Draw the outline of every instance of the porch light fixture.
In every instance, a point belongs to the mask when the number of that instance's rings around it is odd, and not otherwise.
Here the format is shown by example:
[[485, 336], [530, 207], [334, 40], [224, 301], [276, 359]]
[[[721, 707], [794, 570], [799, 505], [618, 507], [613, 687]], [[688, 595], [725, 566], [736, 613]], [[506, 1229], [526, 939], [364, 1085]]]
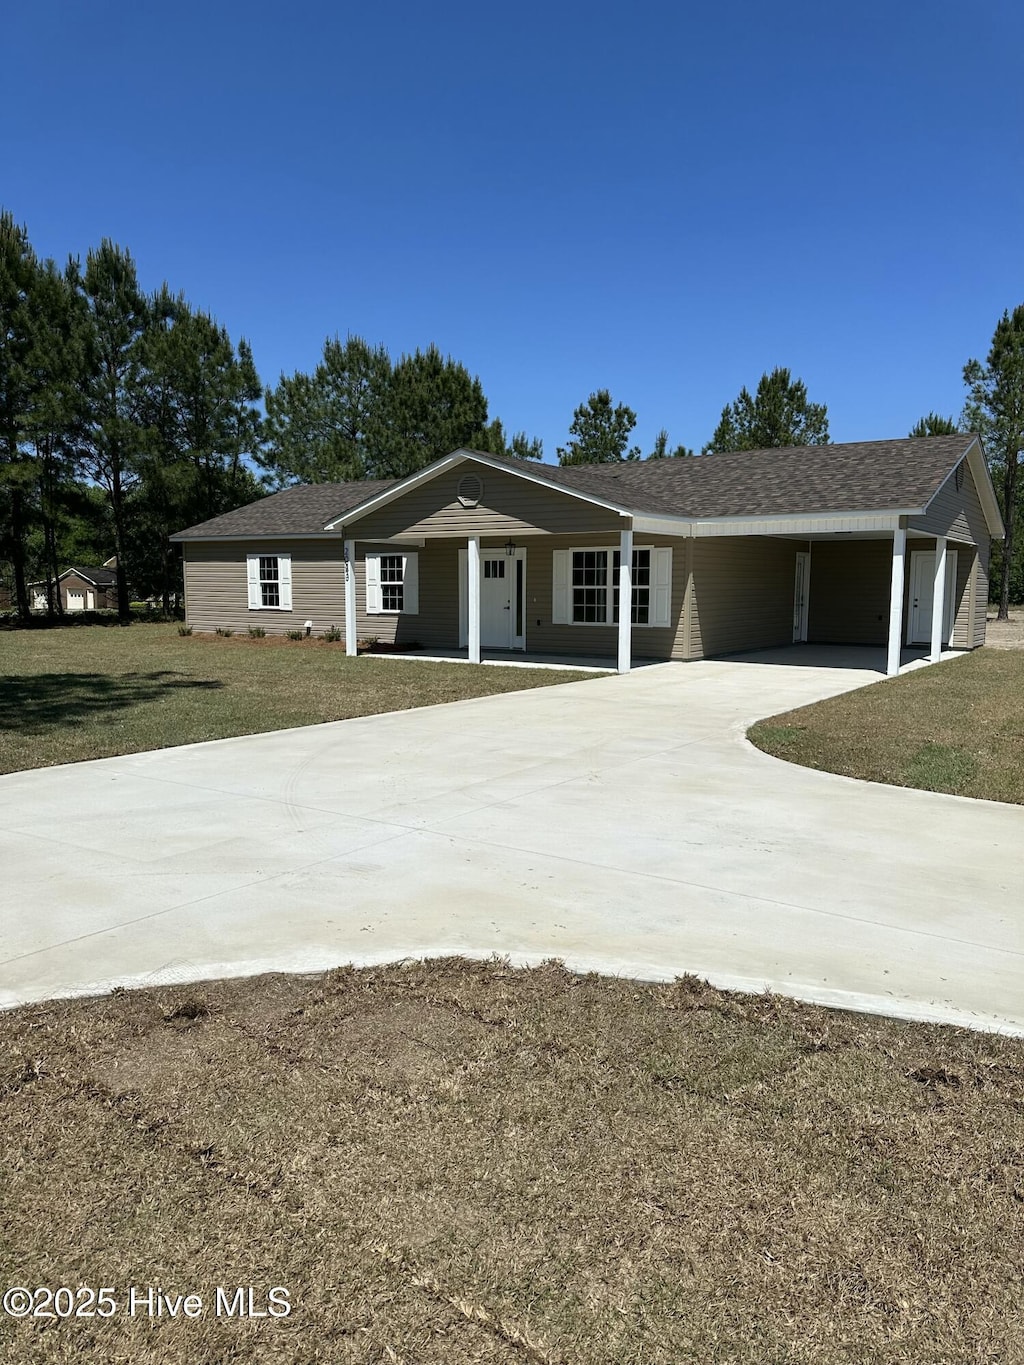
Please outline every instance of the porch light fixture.
[[507, 556], [510, 557], [514, 556], [516, 549], [515, 542], [510, 538], [505, 544], [505, 551]]

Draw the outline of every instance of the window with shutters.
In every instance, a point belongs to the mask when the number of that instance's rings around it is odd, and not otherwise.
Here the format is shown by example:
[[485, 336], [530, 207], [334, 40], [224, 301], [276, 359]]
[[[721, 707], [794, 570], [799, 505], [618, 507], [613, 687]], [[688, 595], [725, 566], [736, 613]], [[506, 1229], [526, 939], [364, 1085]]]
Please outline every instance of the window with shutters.
[[383, 612], [402, 612], [404, 602], [404, 555], [380, 555], [380, 576], [382, 607]]
[[264, 608], [280, 608], [280, 581], [278, 555], [260, 555], [259, 560], [260, 605]]
[[[619, 619], [619, 587], [620, 553], [615, 547], [588, 548], [554, 551], [552, 624], [579, 624], [616, 625]], [[632, 553], [631, 621], [634, 625], [666, 627], [671, 623], [671, 578], [672, 548], [666, 547], [636, 547]]]
[[247, 555], [248, 595], [248, 606], [250, 610], [290, 611], [292, 607], [291, 558], [289, 554], [253, 552]]
[[368, 552], [365, 556], [366, 608], [368, 614], [395, 614], [418, 615], [418, 555], [413, 552]]
[[608, 603], [607, 588], [607, 568], [608, 550], [579, 550], [572, 553], [572, 619], [574, 623], [605, 622], [607, 618]]

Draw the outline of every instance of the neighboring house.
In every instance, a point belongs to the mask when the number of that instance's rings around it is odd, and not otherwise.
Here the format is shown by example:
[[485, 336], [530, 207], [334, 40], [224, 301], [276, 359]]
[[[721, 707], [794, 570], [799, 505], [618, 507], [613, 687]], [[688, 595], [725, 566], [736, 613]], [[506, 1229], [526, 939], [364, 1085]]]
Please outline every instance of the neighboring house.
[[[898, 672], [902, 645], [972, 649], [985, 641], [990, 542], [1003, 528], [980, 441], [973, 434], [783, 449], [560, 468], [460, 449], [403, 480], [297, 486], [176, 534], [183, 551], [187, 620], [199, 632], [258, 625], [275, 634], [312, 622], [314, 631], [344, 626], [349, 654], [362, 637], [448, 650], [526, 650], [570, 656], [611, 656], [625, 672], [632, 657], [685, 660], [798, 642], [887, 646], [888, 672]], [[633, 609], [619, 617], [620, 593]]]
[[[103, 609], [117, 609], [116, 559], [111, 559], [103, 567], [88, 567], [74, 566], [62, 572], [57, 581], [64, 611], [70, 613]], [[30, 605], [33, 610], [46, 611], [48, 586], [45, 580], [29, 583]]]

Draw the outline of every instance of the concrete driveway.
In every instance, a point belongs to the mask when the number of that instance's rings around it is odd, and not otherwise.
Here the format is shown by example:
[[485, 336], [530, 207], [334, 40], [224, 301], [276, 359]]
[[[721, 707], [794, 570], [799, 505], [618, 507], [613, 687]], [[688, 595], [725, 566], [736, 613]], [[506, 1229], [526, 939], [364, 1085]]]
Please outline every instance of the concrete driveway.
[[[864, 784], [787, 765], [752, 750], [742, 735], [751, 720], [878, 679], [870, 669], [792, 666], [804, 653], [646, 668], [632, 674], [419, 710], [0, 777], [0, 866], [3, 870], [0, 1004], [141, 984], [274, 970], [308, 970], [415, 955], [508, 953], [516, 962], [560, 956], [572, 967], [664, 980], [689, 970], [724, 986], [777, 990], [814, 1001], [1024, 1033], [1024, 808]], [[366, 667], [403, 666], [382, 658]]]

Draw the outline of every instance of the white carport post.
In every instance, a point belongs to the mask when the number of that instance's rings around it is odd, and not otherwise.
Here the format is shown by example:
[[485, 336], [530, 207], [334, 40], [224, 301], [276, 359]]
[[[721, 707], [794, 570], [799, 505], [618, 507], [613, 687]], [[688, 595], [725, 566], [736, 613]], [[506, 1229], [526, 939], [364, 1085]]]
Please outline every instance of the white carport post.
[[620, 674], [629, 672], [631, 667], [632, 568], [633, 531], [631, 527], [620, 530], [618, 652], [617, 668]]
[[473, 663], [481, 663], [480, 558], [480, 536], [472, 536], [468, 538], [467, 557], [467, 576], [468, 652], [468, 660]]
[[947, 538], [939, 535], [936, 540], [932, 610], [930, 659], [934, 662], [938, 661], [941, 655], [943, 626], [945, 617], [945, 601], [944, 597], [946, 580]]
[[345, 540], [344, 545], [345, 575], [345, 624], [346, 656], [356, 656], [358, 651], [357, 646], [356, 566], [356, 542], [352, 540]]
[[887, 662], [887, 676], [894, 676], [899, 673], [902, 643], [903, 623], [904, 574], [906, 543], [906, 528], [900, 524], [893, 534], [893, 542]]

